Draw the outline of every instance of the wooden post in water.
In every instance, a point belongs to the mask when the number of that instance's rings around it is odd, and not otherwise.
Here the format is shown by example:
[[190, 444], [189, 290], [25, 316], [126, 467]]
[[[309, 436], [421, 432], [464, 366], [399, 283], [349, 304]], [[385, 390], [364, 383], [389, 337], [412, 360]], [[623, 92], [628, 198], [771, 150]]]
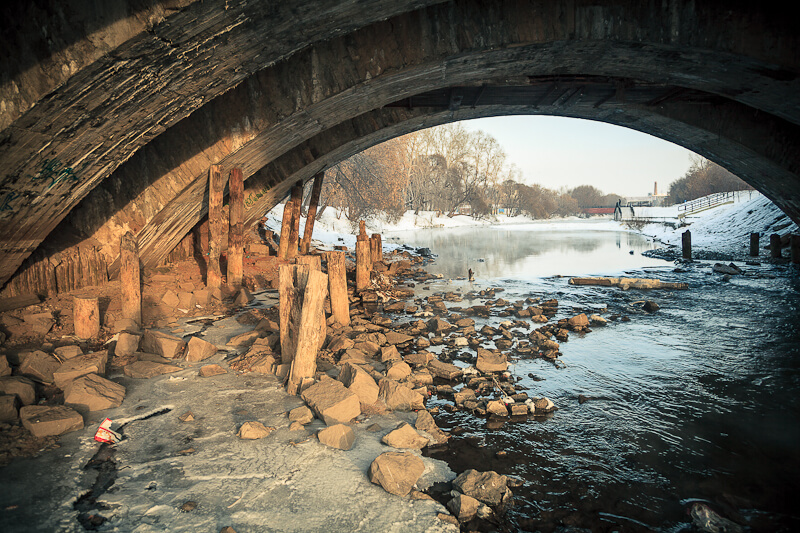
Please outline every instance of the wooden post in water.
[[120, 252], [120, 276], [121, 298], [121, 317], [135, 322], [137, 327], [142, 327], [141, 286], [140, 267], [138, 249], [138, 243], [132, 232], [128, 231], [121, 239]]
[[682, 257], [685, 259], [691, 260], [692, 258], [691, 235], [690, 231], [686, 230], [682, 235]]
[[297, 394], [304, 380], [314, 377], [316, 369], [316, 357], [321, 343], [320, 332], [324, 331], [320, 326], [319, 321], [324, 315], [322, 311], [327, 292], [328, 278], [321, 271], [311, 270], [308, 275], [305, 287], [299, 323], [295, 325], [299, 332], [295, 355], [291, 367], [288, 385], [288, 394]]
[[308, 254], [310, 249], [310, 243], [313, 233], [314, 225], [324, 176], [324, 172], [320, 172], [315, 176], [306, 221], [301, 247], [301, 254]]
[[346, 260], [344, 252], [338, 251], [326, 253], [328, 274], [330, 301], [331, 299], [331, 309], [334, 321], [343, 326], [350, 326], [349, 300], [347, 291], [346, 272]]
[[779, 234], [774, 233], [770, 235], [770, 250], [771, 258], [782, 258], [781, 247], [781, 238]]
[[373, 264], [377, 262], [383, 261], [382, 246], [382, 236], [378, 233], [373, 233], [370, 240], [371, 257], [371, 261]]
[[790, 239], [790, 250], [791, 262], [796, 264], [800, 264], [800, 235], [796, 234], [791, 234]]
[[229, 175], [229, 230], [227, 260], [227, 282], [229, 286], [238, 287], [242, 285], [243, 273], [244, 231], [243, 221], [244, 213], [243, 182], [242, 171], [238, 168], [233, 168]]
[[225, 182], [218, 165], [212, 165], [209, 170], [209, 253], [207, 265], [207, 287], [213, 290], [220, 289], [222, 281], [222, 273], [220, 265], [221, 246], [223, 234], [226, 225], [223, 212], [223, 197]]
[[760, 233], [750, 233], [750, 256], [756, 257], [759, 255], [760, 237]]
[[99, 309], [99, 305], [98, 298], [94, 297], [85, 298], [79, 297], [74, 297], [74, 323], [75, 335], [81, 339], [90, 339], [97, 338], [100, 332]]
[[370, 241], [366, 238], [362, 239], [360, 235], [357, 237], [356, 248], [356, 290], [359, 291], [369, 288], [370, 282], [370, 272], [371, 268], [370, 253]]
[[291, 224], [287, 254], [286, 258], [289, 259], [296, 257], [298, 253], [299, 241], [299, 227], [301, 210], [303, 187], [302, 182], [298, 182], [293, 189], [292, 194], [293, 200]]

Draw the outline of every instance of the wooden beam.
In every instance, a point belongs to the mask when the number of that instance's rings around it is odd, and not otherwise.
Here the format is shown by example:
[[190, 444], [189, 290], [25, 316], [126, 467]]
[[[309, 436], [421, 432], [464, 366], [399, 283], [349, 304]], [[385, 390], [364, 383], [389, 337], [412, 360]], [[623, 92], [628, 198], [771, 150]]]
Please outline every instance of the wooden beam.
[[229, 180], [229, 230], [227, 260], [227, 281], [229, 286], [239, 287], [242, 283], [243, 275], [243, 264], [244, 244], [243, 225], [244, 209], [243, 186], [243, 174], [239, 168], [234, 168], [230, 171]]

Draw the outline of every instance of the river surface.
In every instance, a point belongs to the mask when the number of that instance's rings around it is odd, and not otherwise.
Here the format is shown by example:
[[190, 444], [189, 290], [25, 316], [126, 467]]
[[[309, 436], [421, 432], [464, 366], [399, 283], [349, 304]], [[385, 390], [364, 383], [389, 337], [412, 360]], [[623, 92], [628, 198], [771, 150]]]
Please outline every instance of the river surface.
[[[561, 345], [563, 369], [541, 359], [516, 359], [510, 369], [530, 396], [548, 396], [560, 408], [550, 417], [497, 424], [464, 411], [448, 412], [445, 408], [452, 400], [433, 398], [428, 407], [442, 406], [436, 420], [443, 428], [465, 427], [466, 434], [452, 438], [449, 448], [430, 455], [448, 461], [457, 473], [469, 468], [495, 471], [524, 479], [524, 486], [514, 489], [515, 503], [501, 524], [480, 526], [506, 530], [547, 531], [696, 531], [686, 510], [696, 501], [705, 502], [723, 516], [754, 531], [800, 531], [800, 277], [795, 266], [742, 266], [748, 275], [724, 280], [705, 261], [680, 266], [686, 272], [675, 272], [676, 265], [640, 255], [656, 245], [636, 233], [594, 231], [603, 226], [570, 224], [395, 232], [386, 236], [409, 245], [427, 247], [439, 257], [427, 269], [444, 277], [425, 291], [418, 287], [418, 297], [446, 291], [466, 293], [492, 287], [504, 289], [495, 296], [512, 302], [530, 297], [559, 300], [557, 319], [605, 306], [610, 314], [629, 315], [630, 322], [615, 321], [584, 335], [573, 334]], [[571, 286], [563, 275], [616, 275], [687, 282], [689, 291], [623, 291], [615, 288]], [[641, 299], [656, 301], [662, 308], [651, 315], [641, 310]], [[514, 318], [495, 317], [476, 321], [476, 328]], [[485, 302], [480, 298], [447, 305], [467, 307]], [[477, 281], [456, 280], [472, 268]], [[592, 398], [580, 404], [579, 394]]]

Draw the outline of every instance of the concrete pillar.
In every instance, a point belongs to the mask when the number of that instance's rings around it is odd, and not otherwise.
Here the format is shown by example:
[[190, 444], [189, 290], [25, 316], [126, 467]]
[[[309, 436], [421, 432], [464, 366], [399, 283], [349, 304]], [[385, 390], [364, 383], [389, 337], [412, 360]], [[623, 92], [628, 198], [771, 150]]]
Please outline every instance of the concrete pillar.
[[691, 235], [690, 231], [686, 230], [682, 235], [682, 257], [685, 259], [691, 260], [692, 258]]
[[229, 286], [236, 287], [241, 286], [243, 278], [243, 264], [244, 242], [243, 222], [244, 212], [243, 175], [241, 169], [235, 168], [230, 171], [229, 180], [229, 231], [227, 261], [227, 282]]
[[782, 258], [781, 247], [781, 238], [779, 234], [770, 234], [770, 252], [771, 258]]
[[760, 245], [760, 233], [751, 233], [750, 238], [750, 256], [757, 257], [760, 251], [759, 249]]
[[132, 232], [128, 232], [121, 238], [120, 253], [120, 277], [121, 299], [121, 318], [133, 321], [138, 327], [142, 327], [141, 300], [141, 286], [140, 267], [137, 241]]

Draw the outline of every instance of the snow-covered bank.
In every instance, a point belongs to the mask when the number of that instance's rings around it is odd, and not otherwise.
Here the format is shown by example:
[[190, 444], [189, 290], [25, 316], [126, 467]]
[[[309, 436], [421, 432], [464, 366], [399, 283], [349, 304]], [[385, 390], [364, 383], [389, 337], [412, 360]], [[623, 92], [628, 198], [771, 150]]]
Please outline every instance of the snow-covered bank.
[[798, 232], [798, 226], [773, 203], [763, 195], [754, 195], [752, 199], [733, 204], [720, 206], [705, 212], [686, 226], [674, 228], [663, 224], [648, 224], [641, 228], [642, 233], [670, 246], [680, 246], [682, 233], [687, 229], [691, 230], [693, 248], [704, 251], [729, 255], [735, 257], [741, 257], [748, 253], [750, 234], [758, 232], [762, 235], [761, 244], [762, 248], [768, 246], [770, 234], [777, 233], [781, 235]]

